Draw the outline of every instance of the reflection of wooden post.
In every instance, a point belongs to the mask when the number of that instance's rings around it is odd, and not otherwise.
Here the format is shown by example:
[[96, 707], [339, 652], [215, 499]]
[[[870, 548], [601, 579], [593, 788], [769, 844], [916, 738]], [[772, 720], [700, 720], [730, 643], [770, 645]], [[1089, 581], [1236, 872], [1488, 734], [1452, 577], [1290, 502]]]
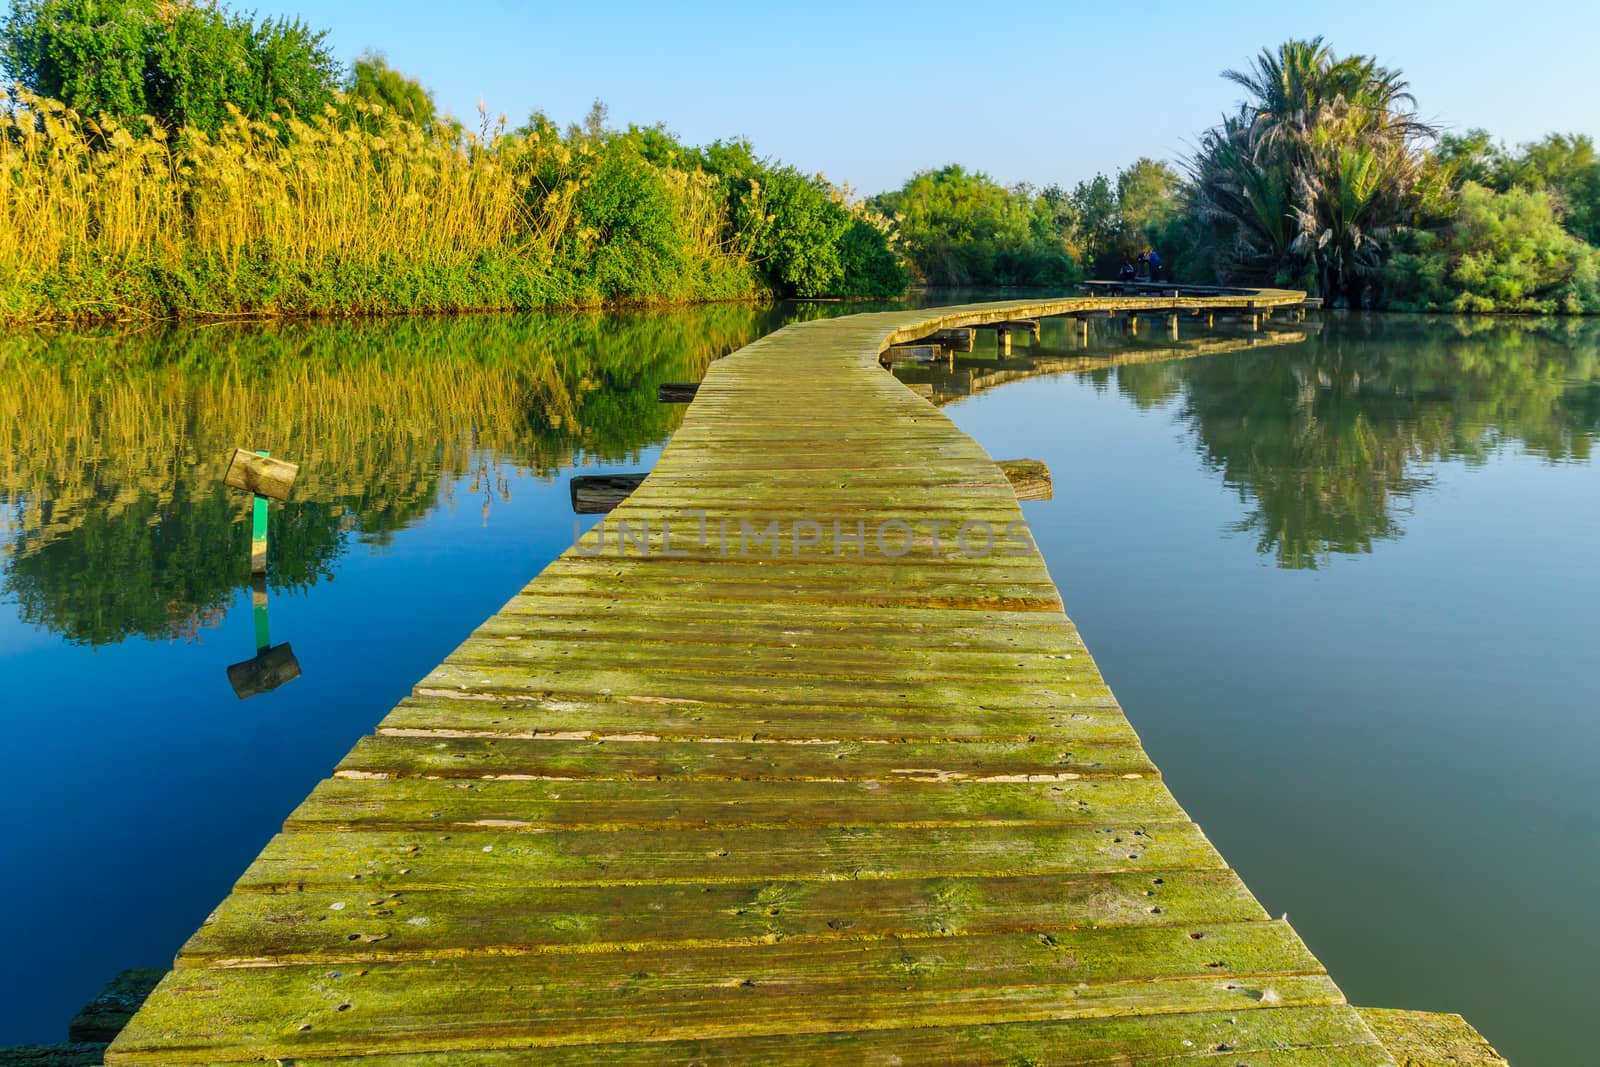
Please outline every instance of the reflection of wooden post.
[[231, 665], [226, 669], [230, 684], [239, 698], [244, 699], [270, 691], [301, 676], [301, 669], [289, 643], [273, 647], [270, 640], [267, 587], [265, 577], [258, 575], [252, 578], [251, 594], [256, 654], [252, 659]]
[[1090, 329], [1088, 316], [1078, 318], [1079, 336], [1081, 345], [1087, 346], [1089, 342], [1089, 335]]
[[1210, 313], [1208, 312], [1206, 316], [1206, 323], [1208, 328], [1214, 328], [1215, 317], [1214, 313]]
[[256, 647], [258, 654], [266, 651], [271, 646], [269, 624], [267, 590], [265, 578], [262, 574], [252, 578], [252, 605]]
[[1137, 336], [1138, 330], [1138, 313], [1130, 311], [1128, 315], [1129, 329], [1130, 334]]
[[1169, 336], [1173, 339], [1179, 338], [1179, 317], [1176, 313], [1168, 314], [1167, 321]]

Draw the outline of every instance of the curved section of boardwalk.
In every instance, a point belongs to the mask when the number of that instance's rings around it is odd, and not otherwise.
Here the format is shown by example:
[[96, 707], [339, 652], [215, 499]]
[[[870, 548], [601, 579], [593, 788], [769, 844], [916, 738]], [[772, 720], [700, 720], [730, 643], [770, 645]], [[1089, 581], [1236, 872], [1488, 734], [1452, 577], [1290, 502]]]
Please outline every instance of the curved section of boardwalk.
[[855, 316], [788, 327], [715, 364], [653, 474], [601, 527], [555, 562], [434, 670], [288, 819], [112, 1049], [108, 1062], [362, 1061], [377, 1064], [1247, 1063], [1255, 1067], [1391, 1064], [1391, 1060], [1287, 923], [1271, 920], [1165, 788], [1069, 621], [1005, 478], [972, 440], [878, 367], [881, 349], [939, 328], [1146, 301], [1074, 300]]

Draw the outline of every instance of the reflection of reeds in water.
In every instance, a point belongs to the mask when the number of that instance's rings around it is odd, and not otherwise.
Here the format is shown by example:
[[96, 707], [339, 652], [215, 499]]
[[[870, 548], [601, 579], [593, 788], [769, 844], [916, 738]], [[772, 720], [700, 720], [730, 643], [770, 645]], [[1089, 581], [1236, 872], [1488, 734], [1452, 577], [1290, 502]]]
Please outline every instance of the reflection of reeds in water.
[[502, 460], [549, 477], [579, 456], [618, 461], [669, 433], [681, 410], [655, 402], [654, 387], [663, 380], [696, 380], [712, 358], [755, 337], [764, 312], [740, 305], [650, 314], [511, 317], [289, 325], [272, 329], [214, 327], [138, 335], [17, 335], [0, 341], [0, 498], [12, 505], [15, 551], [31, 552], [78, 527], [89, 509], [111, 517], [138, 501], [167, 512], [177, 496], [213, 493], [234, 446], [261, 447], [302, 464], [294, 500], [329, 504], [348, 512], [347, 525], [382, 538], [433, 506], [443, 477], [487, 474]]

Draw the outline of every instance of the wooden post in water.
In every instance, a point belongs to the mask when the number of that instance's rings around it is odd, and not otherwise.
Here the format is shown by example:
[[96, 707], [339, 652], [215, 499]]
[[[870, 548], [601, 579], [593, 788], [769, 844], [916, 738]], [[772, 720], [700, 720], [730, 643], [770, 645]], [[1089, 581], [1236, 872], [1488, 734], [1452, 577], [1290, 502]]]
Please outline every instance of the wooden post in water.
[[287, 500], [299, 468], [296, 464], [271, 459], [267, 451], [250, 452], [237, 448], [224, 475], [224, 484], [253, 493], [251, 568], [252, 575], [266, 574], [267, 563], [269, 499]]
[[997, 344], [996, 351], [998, 357], [1003, 358], [1011, 355], [1011, 342], [1010, 329], [1003, 327], [997, 329]]
[[1179, 318], [1178, 314], [1174, 312], [1167, 316], [1167, 323], [1169, 336], [1175, 340], [1179, 338]]
[[252, 659], [228, 666], [226, 674], [238, 698], [245, 699], [272, 690], [300, 676], [300, 667], [288, 642], [273, 648], [270, 641], [266, 579], [270, 499], [287, 500], [298, 472], [298, 465], [271, 458], [266, 450], [252, 452], [237, 448], [223, 478], [225, 485], [253, 493], [251, 543], [252, 609], [256, 654]]

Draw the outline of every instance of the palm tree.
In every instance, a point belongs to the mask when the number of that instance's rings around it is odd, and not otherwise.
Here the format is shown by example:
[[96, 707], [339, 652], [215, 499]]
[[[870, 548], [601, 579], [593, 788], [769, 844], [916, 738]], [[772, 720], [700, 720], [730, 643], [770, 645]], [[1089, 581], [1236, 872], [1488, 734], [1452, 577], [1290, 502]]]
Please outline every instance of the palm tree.
[[1194, 209], [1219, 245], [1224, 268], [1244, 279], [1303, 285], [1358, 306], [1379, 279], [1393, 233], [1434, 212], [1445, 195], [1445, 183], [1421, 148], [1437, 131], [1417, 117], [1414, 100], [1402, 75], [1365, 56], [1337, 57], [1320, 38], [1287, 41], [1276, 50], [1263, 50], [1249, 69], [1222, 74], [1249, 94], [1237, 113], [1202, 135], [1199, 151], [1189, 164]]

